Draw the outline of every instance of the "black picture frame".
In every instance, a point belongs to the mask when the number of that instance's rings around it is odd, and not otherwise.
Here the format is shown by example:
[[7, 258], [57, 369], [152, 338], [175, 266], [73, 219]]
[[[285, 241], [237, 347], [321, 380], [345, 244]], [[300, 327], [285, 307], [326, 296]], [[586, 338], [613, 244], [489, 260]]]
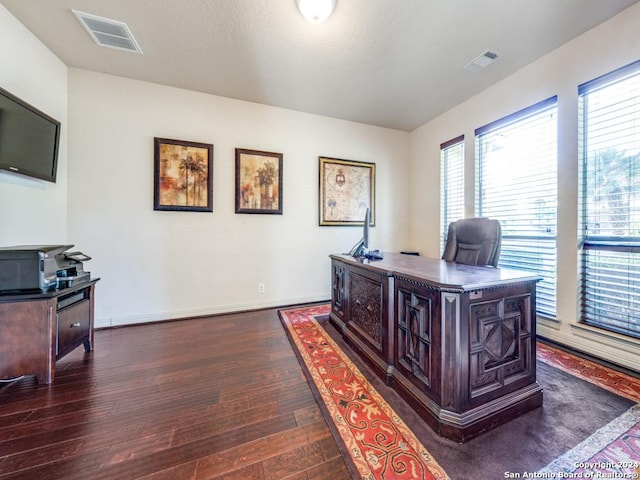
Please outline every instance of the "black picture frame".
[[283, 153], [278, 153], [240, 148], [236, 148], [235, 153], [236, 166], [235, 185], [235, 212], [239, 214], [274, 214], [281, 215], [283, 211]]
[[154, 210], [178, 211], [213, 212], [213, 154], [214, 146], [210, 144], [188, 141], [154, 137]]

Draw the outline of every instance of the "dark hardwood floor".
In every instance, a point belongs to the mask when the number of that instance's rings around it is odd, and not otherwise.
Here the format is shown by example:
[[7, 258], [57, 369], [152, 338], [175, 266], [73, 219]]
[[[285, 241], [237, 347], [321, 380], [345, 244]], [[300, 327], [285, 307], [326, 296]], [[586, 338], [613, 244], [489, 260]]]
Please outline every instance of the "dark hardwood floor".
[[95, 351], [86, 354], [81, 347], [57, 362], [54, 385], [37, 385], [34, 376], [0, 386], [0, 479], [140, 479], [326, 479], [337, 480], [350, 478], [342, 458], [309, 388], [275, 310], [253, 312], [102, 330], [95, 332]]

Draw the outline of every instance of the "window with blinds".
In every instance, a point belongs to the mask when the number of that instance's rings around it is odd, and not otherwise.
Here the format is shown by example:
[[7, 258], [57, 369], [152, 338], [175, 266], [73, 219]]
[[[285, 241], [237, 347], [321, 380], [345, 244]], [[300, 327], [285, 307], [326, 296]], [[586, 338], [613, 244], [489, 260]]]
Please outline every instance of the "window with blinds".
[[441, 144], [440, 149], [441, 166], [440, 231], [440, 256], [443, 253], [449, 224], [464, 217], [464, 135]]
[[538, 274], [544, 278], [537, 285], [537, 314], [551, 318], [556, 318], [556, 243], [557, 221], [557, 97], [553, 97], [476, 130], [476, 215], [498, 219], [502, 224], [502, 245], [499, 266], [527, 271]]
[[640, 339], [640, 60], [620, 69], [579, 86], [581, 127], [582, 185], [581, 203], [582, 211], [581, 301], [581, 322]]

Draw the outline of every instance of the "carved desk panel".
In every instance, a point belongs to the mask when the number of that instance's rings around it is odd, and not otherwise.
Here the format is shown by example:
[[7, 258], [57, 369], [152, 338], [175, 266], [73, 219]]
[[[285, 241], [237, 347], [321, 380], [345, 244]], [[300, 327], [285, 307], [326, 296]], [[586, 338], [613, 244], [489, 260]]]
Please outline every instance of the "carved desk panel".
[[393, 283], [392, 278], [386, 272], [355, 268], [350, 264], [336, 260], [332, 264], [332, 308], [331, 319], [335, 326], [342, 332], [345, 339], [369, 364], [379, 375], [386, 379], [390, 376], [391, 350], [390, 340], [394, 337], [389, 334], [390, 317], [389, 312], [389, 293]]

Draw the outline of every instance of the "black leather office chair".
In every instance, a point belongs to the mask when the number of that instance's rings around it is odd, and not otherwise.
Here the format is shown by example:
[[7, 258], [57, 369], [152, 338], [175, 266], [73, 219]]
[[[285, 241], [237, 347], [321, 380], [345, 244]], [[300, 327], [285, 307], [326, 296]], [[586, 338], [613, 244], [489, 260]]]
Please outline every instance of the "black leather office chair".
[[497, 267], [501, 248], [501, 226], [498, 220], [482, 217], [474, 217], [451, 222], [448, 228], [447, 240], [442, 259], [463, 264], [489, 266]]

